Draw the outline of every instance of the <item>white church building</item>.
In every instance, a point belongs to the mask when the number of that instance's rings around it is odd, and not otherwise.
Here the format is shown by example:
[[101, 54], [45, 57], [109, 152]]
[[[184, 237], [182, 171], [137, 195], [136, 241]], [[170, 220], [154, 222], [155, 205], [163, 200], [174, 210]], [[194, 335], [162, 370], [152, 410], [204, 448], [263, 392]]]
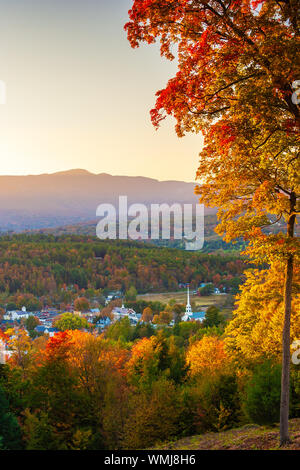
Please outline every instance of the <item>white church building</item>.
[[188, 321], [203, 321], [205, 317], [205, 311], [195, 312], [192, 311], [192, 308], [190, 302], [190, 295], [189, 286], [188, 284], [187, 291], [187, 300], [185, 313], [182, 318], [181, 321], [185, 322]]

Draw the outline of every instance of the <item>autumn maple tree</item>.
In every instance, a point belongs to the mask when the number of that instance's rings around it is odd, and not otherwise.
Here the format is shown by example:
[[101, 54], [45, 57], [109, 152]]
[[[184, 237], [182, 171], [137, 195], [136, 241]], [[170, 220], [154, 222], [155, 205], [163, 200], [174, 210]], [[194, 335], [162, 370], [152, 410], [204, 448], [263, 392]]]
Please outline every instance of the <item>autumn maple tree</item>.
[[[225, 331], [226, 338], [225, 339], [227, 352], [232, 357], [237, 359], [239, 364], [260, 359], [262, 356], [266, 359], [276, 358], [278, 361], [282, 352], [282, 332], [283, 320], [284, 274], [283, 263], [276, 262], [270, 268], [261, 270], [257, 269], [251, 269], [246, 272], [246, 281], [241, 287], [241, 292], [237, 297], [237, 308], [234, 313], [232, 319], [228, 324]], [[291, 344], [300, 337], [300, 298], [294, 295], [292, 301], [291, 330]], [[299, 270], [296, 269], [294, 275], [295, 283], [299, 282]]]
[[[132, 48], [143, 42], [152, 43], [159, 39], [161, 54], [172, 61], [176, 56], [178, 63], [177, 75], [170, 79], [164, 89], [157, 92], [156, 106], [151, 112], [152, 123], [157, 127], [167, 114], [175, 117], [177, 135], [182, 136], [187, 132], [202, 132], [204, 139], [198, 171], [200, 202], [217, 207], [220, 221], [218, 231], [228, 241], [241, 236], [249, 241], [249, 253], [253, 258], [271, 264], [278, 261], [284, 264], [283, 308], [282, 313], [284, 317], [282, 344], [282, 385], [280, 419], [280, 440], [282, 445], [288, 441], [290, 334], [293, 274], [299, 250], [295, 237], [295, 228], [299, 189], [299, 135], [300, 113], [297, 87], [300, 77], [299, 40], [299, 1], [293, 0], [135, 0], [129, 14], [130, 20], [125, 26]], [[281, 219], [285, 220], [287, 229], [285, 234], [281, 232], [268, 236], [261, 228], [278, 223]]]
[[204, 336], [202, 339], [192, 344], [187, 352], [186, 359], [189, 366], [191, 375], [195, 375], [205, 373], [211, 376], [225, 369], [225, 368], [228, 363], [228, 359], [224, 347], [224, 342], [217, 337], [211, 336]]
[[86, 298], [82, 297], [75, 299], [74, 303], [74, 307], [76, 311], [84, 312], [89, 310], [90, 306], [89, 302]]
[[143, 311], [142, 317], [142, 321], [146, 322], [150, 322], [153, 318], [153, 312], [151, 308], [150, 307], [146, 307]]

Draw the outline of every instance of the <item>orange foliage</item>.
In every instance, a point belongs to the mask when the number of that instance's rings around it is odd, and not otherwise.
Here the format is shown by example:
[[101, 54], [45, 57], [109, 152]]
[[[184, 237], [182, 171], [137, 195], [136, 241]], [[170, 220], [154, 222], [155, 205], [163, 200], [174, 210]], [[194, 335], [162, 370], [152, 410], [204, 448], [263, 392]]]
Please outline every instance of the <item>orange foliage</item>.
[[140, 372], [142, 375], [145, 371], [143, 365], [150, 362], [156, 358], [160, 350], [160, 348], [157, 342], [157, 337], [153, 336], [149, 338], [145, 337], [132, 346], [131, 357], [127, 364], [127, 369], [130, 374], [134, 372]]
[[48, 341], [44, 356], [48, 361], [60, 359], [66, 360], [70, 367], [75, 367], [79, 369], [85, 364], [95, 362], [102, 363], [105, 368], [117, 370], [124, 373], [124, 367], [128, 357], [128, 351], [114, 344], [100, 336], [97, 337], [90, 333], [77, 330], [65, 330], [67, 331], [57, 333], [51, 338]]
[[9, 340], [9, 336], [6, 334], [1, 330], [0, 331], [0, 340], [1, 340], [5, 343]]
[[209, 374], [214, 374], [218, 372], [225, 367], [228, 363], [229, 359], [225, 352], [224, 347], [224, 342], [217, 337], [208, 336], [204, 336], [202, 339], [192, 344], [187, 352], [186, 359], [189, 366], [191, 375], [196, 375], [204, 373]]
[[52, 337], [48, 341], [45, 352], [45, 356], [47, 360], [57, 359], [61, 358], [66, 358], [69, 354], [72, 343], [72, 336], [70, 330], [65, 330], [67, 331], [57, 333]]

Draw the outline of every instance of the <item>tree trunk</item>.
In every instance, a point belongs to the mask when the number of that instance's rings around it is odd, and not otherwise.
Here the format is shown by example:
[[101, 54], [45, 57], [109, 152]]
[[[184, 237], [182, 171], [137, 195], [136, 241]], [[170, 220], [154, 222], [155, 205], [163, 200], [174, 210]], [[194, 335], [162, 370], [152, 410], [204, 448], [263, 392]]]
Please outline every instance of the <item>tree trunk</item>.
[[[290, 442], [288, 429], [289, 409], [290, 377], [290, 324], [291, 312], [292, 292], [293, 270], [293, 255], [289, 254], [287, 259], [285, 280], [284, 293], [284, 322], [282, 340], [282, 366], [281, 389], [280, 418], [280, 447]], [[295, 193], [292, 193], [290, 199], [290, 214], [287, 226], [287, 234], [290, 239], [294, 236], [294, 229], [296, 214], [295, 216], [296, 197]]]

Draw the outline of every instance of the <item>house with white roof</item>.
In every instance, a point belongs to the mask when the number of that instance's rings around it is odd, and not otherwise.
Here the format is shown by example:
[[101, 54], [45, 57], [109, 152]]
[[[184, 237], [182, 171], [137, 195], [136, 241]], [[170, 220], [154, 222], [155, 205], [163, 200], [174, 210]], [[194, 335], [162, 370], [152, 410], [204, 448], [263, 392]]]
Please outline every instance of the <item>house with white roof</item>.
[[20, 310], [8, 311], [4, 314], [3, 319], [6, 320], [10, 320], [17, 321], [22, 319], [26, 319], [30, 316], [31, 316], [35, 315], [31, 312], [28, 312], [26, 311], [26, 307], [22, 307], [22, 309]]
[[123, 303], [121, 307], [116, 307], [112, 310], [112, 314], [114, 318], [114, 322], [126, 317], [129, 318], [131, 324], [136, 324], [140, 321], [141, 317], [141, 314], [137, 314], [134, 310], [129, 308], [125, 308], [124, 304]]

